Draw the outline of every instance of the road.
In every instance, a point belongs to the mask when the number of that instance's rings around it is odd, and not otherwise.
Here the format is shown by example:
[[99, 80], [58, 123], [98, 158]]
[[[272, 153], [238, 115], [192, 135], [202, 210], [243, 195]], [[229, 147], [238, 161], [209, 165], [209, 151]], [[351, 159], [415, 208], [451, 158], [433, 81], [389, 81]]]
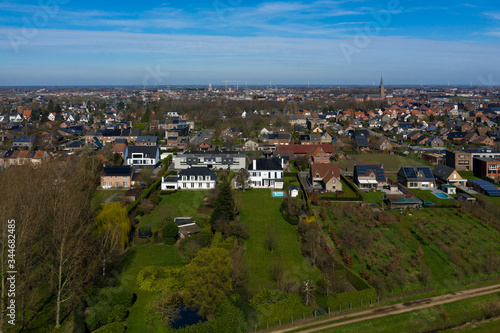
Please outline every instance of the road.
[[496, 285], [461, 291], [449, 294], [422, 299], [418, 300], [381, 307], [377, 307], [367, 310], [329, 318], [317, 321], [312, 321], [302, 324], [298, 324], [284, 328], [282, 327], [269, 330], [269, 332], [288, 332], [292, 331], [309, 332], [317, 332], [322, 330], [359, 322], [418, 310], [458, 301], [487, 295], [495, 293], [500, 293], [500, 284]]

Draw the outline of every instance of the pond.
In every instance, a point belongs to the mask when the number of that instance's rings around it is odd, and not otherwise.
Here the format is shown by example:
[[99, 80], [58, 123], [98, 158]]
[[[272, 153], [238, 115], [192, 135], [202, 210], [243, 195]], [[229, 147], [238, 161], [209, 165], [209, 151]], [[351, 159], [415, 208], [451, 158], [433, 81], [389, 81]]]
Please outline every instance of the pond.
[[182, 304], [179, 308], [180, 310], [179, 317], [176, 321], [172, 322], [172, 328], [174, 329], [178, 329], [204, 321], [203, 317], [202, 317], [198, 314], [197, 310], [192, 310], [188, 308], [183, 305]]

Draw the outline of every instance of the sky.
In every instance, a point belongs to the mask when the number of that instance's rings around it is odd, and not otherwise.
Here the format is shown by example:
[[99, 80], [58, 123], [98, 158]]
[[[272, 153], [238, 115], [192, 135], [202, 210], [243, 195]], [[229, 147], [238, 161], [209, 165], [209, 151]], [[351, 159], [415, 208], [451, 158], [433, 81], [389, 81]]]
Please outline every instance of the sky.
[[289, 2], [236, 0], [172, 1], [89, 0], [85, 1], [64, 0], [8, 1], [0, 2], [0, 86], [89, 85], [137, 85], [154, 86], [177, 85], [223, 85], [225, 80], [236, 81], [243, 85], [378, 85], [382, 74], [386, 85], [449, 85], [500, 86], [500, 8], [495, 0], [475, 2], [414, 0], [294, 1]]

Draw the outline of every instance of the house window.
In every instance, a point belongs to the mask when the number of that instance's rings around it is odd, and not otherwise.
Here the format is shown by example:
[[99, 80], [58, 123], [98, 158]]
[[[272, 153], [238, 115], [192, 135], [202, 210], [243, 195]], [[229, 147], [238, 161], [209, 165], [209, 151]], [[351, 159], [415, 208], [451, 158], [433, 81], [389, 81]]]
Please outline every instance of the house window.
[[198, 187], [201, 188], [202, 188], [202, 183], [200, 183], [202, 182], [198, 183]]
[[190, 180], [193, 181], [195, 180], [195, 176], [190, 176]]
[[182, 176], [182, 180], [185, 181], [187, 180], [187, 176]]
[[416, 182], [410, 182], [409, 184], [409, 188], [418, 188], [418, 183]]
[[186, 188], [186, 183], [183, 183], [183, 188]]
[[497, 170], [498, 166], [495, 164], [491, 164], [489, 165], [488, 166], [488, 170], [490, 171]]
[[127, 182], [123, 182], [123, 187], [128, 187], [128, 183]]
[[421, 185], [422, 188], [429, 188], [429, 183], [425, 182], [424, 181]]
[[200, 181], [203, 180], [203, 176], [198, 176], [198, 180]]
[[210, 176], [206, 176], [205, 179], [205, 180], [210, 181]]

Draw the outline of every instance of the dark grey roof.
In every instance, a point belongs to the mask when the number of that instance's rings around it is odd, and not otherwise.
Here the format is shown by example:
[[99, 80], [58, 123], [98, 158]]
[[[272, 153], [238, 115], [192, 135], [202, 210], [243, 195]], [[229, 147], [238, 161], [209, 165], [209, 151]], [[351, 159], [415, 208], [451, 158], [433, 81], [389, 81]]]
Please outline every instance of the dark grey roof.
[[156, 136], [140, 136], [138, 137], [137, 138], [136, 143], [156, 143], [158, 141], [158, 137]]
[[190, 167], [179, 172], [179, 177], [184, 176], [211, 176], [212, 179], [216, 179], [217, 176], [213, 171], [206, 167]]
[[455, 170], [454, 169], [450, 167], [440, 163], [432, 170], [433, 175], [437, 178], [440, 179], [448, 179]]
[[133, 173], [133, 168], [130, 166], [108, 166], [103, 168], [103, 175], [106, 176], [129, 176]]
[[272, 170], [282, 171], [283, 169], [279, 158], [278, 158], [272, 157], [274, 158], [261, 158], [256, 160], [256, 168], [254, 169], [253, 167], [254, 163], [250, 163], [248, 170]]
[[144, 157], [151, 158], [156, 158], [158, 152], [158, 148], [154, 146], [128, 146], [127, 149], [127, 158], [131, 158], [133, 153], [141, 153], [148, 154]]

